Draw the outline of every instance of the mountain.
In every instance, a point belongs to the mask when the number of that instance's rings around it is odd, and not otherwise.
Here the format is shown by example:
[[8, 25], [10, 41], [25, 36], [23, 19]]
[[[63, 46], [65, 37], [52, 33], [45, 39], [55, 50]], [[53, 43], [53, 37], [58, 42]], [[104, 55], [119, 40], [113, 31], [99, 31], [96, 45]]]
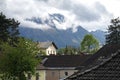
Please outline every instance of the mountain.
[[20, 30], [19, 28], [21, 36], [23, 36], [27, 38], [31, 39], [35, 41], [54, 41], [59, 48], [61, 47], [65, 47], [66, 45], [70, 45], [76, 47], [78, 47], [80, 44], [81, 39], [85, 36], [84, 35], [88, 34], [88, 31], [87, 31], [81, 27], [78, 27], [78, 31], [73, 33], [72, 30], [72, 28], [66, 29], [68, 30], [64, 30], [50, 29], [45, 31], [39, 30], [41, 29], [36, 29], [24, 27], [20, 27]]
[[105, 35], [106, 35], [104, 31], [98, 30], [94, 31], [89, 32], [97, 39], [99, 40], [97, 41], [99, 41], [101, 45], [105, 44]]
[[101, 35], [102, 33], [102, 32], [100, 33], [99, 31], [95, 32], [89, 32], [85, 29], [79, 25], [77, 26], [76, 27], [76, 31], [74, 31], [72, 27], [65, 29], [61, 29], [61, 28], [66, 21], [65, 17], [63, 15], [56, 13], [54, 14], [48, 14], [50, 15], [44, 18], [39, 17], [35, 17], [24, 19], [27, 21], [32, 22], [36, 24], [41, 26], [42, 24], [42, 26], [46, 25], [50, 27], [51, 28], [49, 28], [45, 30], [41, 28], [31, 28], [27, 26], [21, 26], [19, 27], [20, 33], [20, 35], [33, 40], [36, 41], [51, 41], [55, 42], [55, 44], [59, 47], [57, 48], [66, 47], [64, 46], [68, 45], [76, 47], [80, 46], [80, 43], [83, 38], [86, 34], [90, 34], [91, 33], [102, 42], [105, 42], [102, 39], [104, 38], [100, 36], [99, 37], [95, 35], [97, 34]]

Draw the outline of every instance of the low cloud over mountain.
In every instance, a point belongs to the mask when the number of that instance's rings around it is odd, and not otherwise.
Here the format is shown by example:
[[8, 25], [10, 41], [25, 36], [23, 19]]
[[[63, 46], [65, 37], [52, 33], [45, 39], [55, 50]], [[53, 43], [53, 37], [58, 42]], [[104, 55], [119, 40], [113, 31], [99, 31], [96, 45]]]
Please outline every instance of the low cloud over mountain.
[[[105, 43], [104, 42], [104, 32], [96, 31], [89, 33], [91, 32], [89, 32], [85, 29], [79, 25], [75, 25], [70, 23], [69, 25], [65, 25], [66, 21], [65, 17], [63, 15], [57, 13], [53, 14], [49, 14], [49, 16], [43, 18], [37, 17], [33, 17], [25, 19], [25, 20], [33, 23], [37, 25], [39, 25], [37, 29], [32, 27], [31, 29], [30, 25], [32, 24], [24, 26], [20, 26], [20, 30], [21, 36], [23, 36], [31, 39], [35, 41], [54, 41], [60, 49], [60, 47], [66, 47], [64, 46], [68, 45], [76, 47], [79, 47], [80, 45], [80, 43], [83, 38], [86, 34], [92, 34], [98, 39], [101, 44]], [[98, 34], [101, 36], [99, 37], [94, 34]], [[63, 27], [67, 26], [70, 28], [65, 28]], [[45, 26], [47, 26], [46, 28], [45, 30]]]

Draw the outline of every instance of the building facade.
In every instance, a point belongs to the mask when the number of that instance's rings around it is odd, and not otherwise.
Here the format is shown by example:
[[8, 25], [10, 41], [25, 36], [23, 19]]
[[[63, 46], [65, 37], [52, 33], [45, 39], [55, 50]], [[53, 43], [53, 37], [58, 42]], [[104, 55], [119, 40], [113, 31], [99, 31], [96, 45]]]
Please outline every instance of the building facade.
[[36, 68], [36, 75], [31, 76], [30, 80], [63, 80], [67, 77], [77, 72], [79, 70], [75, 70], [76, 67], [81, 65], [82, 61], [83, 62], [91, 56], [89, 55], [52, 55], [50, 56], [44, 56], [44, 60], [43, 58], [42, 63], [39, 64]]
[[54, 42], [38, 42], [38, 48], [47, 55], [56, 55], [58, 47], [57, 49], [57, 47]]

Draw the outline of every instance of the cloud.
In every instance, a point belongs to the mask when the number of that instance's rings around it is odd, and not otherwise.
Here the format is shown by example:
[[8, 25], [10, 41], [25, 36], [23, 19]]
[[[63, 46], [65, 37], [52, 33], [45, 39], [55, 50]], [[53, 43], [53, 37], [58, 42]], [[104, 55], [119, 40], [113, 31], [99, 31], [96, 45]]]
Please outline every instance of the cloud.
[[81, 21], [91, 21], [98, 20], [100, 17], [95, 11], [90, 8], [89, 7], [89, 6], [84, 5], [80, 3], [79, 4], [74, 2], [73, 0], [59, 0], [59, 2], [56, 0], [48, 0], [47, 3], [47, 5], [54, 7], [58, 9], [68, 11], [73, 14], [76, 15], [76, 19], [80, 20]]
[[96, 1], [97, 2], [93, 2], [95, 3], [91, 5], [86, 4], [88, 3], [84, 4], [80, 2], [79, 3], [75, 1], [77, 0], [59, 0], [59, 2], [56, 0], [47, 0], [47, 3], [46, 4], [50, 6], [55, 7], [55, 8], [65, 10], [70, 12], [74, 14], [75, 16], [76, 14], [76, 18], [81, 21], [96, 21], [100, 19], [102, 14], [109, 14], [109, 13], [106, 9], [101, 3]]
[[76, 14], [77, 19], [81, 21], [98, 21], [100, 19], [100, 15], [99, 15], [91, 9], [88, 8], [82, 5], [75, 5], [73, 8], [72, 12]]
[[[30, 27], [38, 28], [36, 27], [43, 28], [42, 26], [41, 26], [29, 21], [29, 22], [24, 20], [27, 18], [36, 17], [42, 17], [43, 19], [49, 16], [48, 15], [48, 14], [57, 13], [63, 14], [64, 15], [66, 19], [66, 23], [64, 23], [61, 25], [56, 22], [54, 23], [56, 24], [58, 29], [61, 29], [61, 28], [66, 29], [71, 27], [75, 28], [75, 27], [76, 25], [80, 25], [87, 29], [88, 30], [100, 29], [104, 29], [106, 28], [105, 25], [107, 25], [106, 22], [110, 21], [112, 14], [107, 11], [106, 7], [99, 1], [93, 0], [94, 2], [87, 0], [83, 1], [77, 0], [13, 0], [0, 0], [0, 11], [4, 12], [8, 17], [13, 17], [20, 21], [21, 21], [21, 25], [32, 26]], [[48, 29], [48, 26], [44, 25], [45, 29]], [[88, 3], [86, 2], [89, 1]], [[75, 26], [71, 26], [74, 25], [75, 25]], [[59, 27], [60, 25], [60, 28]]]
[[51, 28], [47, 25], [41, 25], [33, 22], [27, 21], [22, 20], [21, 23], [23, 24], [20, 24], [20, 26], [25, 27], [29, 27], [37, 29], [47, 30]]
[[48, 2], [48, 0], [35, 0], [38, 1]]
[[0, 0], [0, 12], [5, 12], [6, 4], [6, 0]]
[[105, 14], [108, 14], [108, 12], [105, 7], [106, 6], [103, 6], [100, 2], [96, 2], [95, 4], [95, 8], [96, 8], [98, 12]]

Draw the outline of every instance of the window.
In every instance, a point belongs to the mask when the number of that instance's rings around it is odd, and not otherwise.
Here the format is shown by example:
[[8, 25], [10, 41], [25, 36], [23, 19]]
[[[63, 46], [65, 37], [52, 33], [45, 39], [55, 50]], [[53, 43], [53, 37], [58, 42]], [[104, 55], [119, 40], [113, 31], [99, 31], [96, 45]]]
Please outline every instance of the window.
[[39, 73], [36, 73], [36, 80], [39, 80]]
[[52, 55], [52, 51], [51, 49], [51, 53]]
[[31, 80], [32, 75], [30, 74], [32, 73], [28, 73], [28, 80]]
[[52, 76], [56, 75], [55, 74], [55, 72], [52, 72]]
[[65, 76], [68, 76], [68, 72], [65, 72]]
[[53, 51], [53, 54], [55, 54], [55, 51]]
[[49, 50], [48, 53], [49, 55]]

